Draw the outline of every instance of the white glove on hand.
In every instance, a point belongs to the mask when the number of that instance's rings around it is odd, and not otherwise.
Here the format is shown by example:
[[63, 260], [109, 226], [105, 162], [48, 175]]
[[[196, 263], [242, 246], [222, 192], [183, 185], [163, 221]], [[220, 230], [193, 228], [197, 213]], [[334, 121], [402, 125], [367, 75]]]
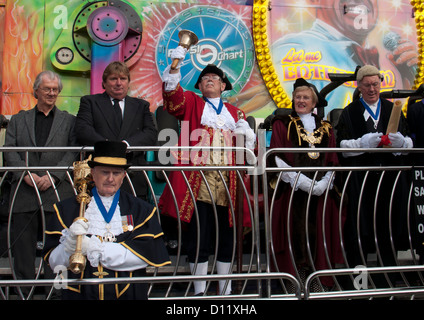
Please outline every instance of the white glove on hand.
[[[326, 191], [328, 186], [329, 186], [330, 191], [332, 189], [333, 185], [332, 172], [330, 171], [324, 175], [320, 181], [316, 182], [311, 193], [316, 196], [321, 196]], [[330, 187], [329, 185], [330, 183]]]
[[[170, 73], [171, 65], [170, 65], [168, 65], [165, 69], [162, 75], [162, 80], [165, 84], [165, 91], [169, 92], [170, 91], [174, 91], [178, 84], [181, 80], [181, 73], [179, 72], [174, 73]], [[188, 51], [187, 49], [179, 45], [176, 49], [172, 50], [171, 55], [171, 64], [174, 60], [175, 59], [179, 59], [179, 61], [176, 67], [176, 70], [179, 70], [181, 66], [181, 62], [185, 57]]]
[[326, 190], [328, 185], [328, 181], [323, 180], [319, 180], [321, 181], [316, 182], [313, 188], [312, 193], [313, 195], [317, 196], [321, 196]]
[[403, 135], [399, 132], [395, 133], [389, 133], [388, 136], [389, 139], [393, 148], [403, 148], [403, 147], [405, 143], [405, 139]]
[[177, 86], [181, 79], [181, 74], [180, 72], [174, 73], [170, 73], [171, 65], [168, 65], [165, 69], [162, 75], [162, 80], [164, 83], [165, 84], [164, 88], [167, 92], [175, 90]]
[[97, 236], [91, 236], [93, 237], [89, 238], [87, 249], [87, 257], [92, 267], [97, 267], [101, 258], [102, 258], [104, 250], [104, 245], [101, 241]]
[[255, 144], [256, 136], [254, 132], [247, 121], [243, 119], [239, 119], [236, 124], [236, 127], [234, 131], [235, 134], [241, 134], [245, 136], [246, 140], [246, 147], [250, 149], [254, 149]]
[[363, 148], [377, 148], [381, 141], [381, 136], [384, 134], [380, 133], [367, 133], [361, 137], [360, 143], [360, 147]]
[[[77, 240], [76, 236], [75, 238], [71, 236], [66, 236], [63, 241], [60, 242], [64, 245], [64, 249], [68, 254], [72, 254], [75, 253], [76, 249]], [[87, 236], [83, 236], [82, 239], [81, 253], [84, 255], [86, 255], [89, 241], [90, 238]]]
[[89, 223], [83, 219], [79, 219], [72, 223], [72, 224], [69, 228], [62, 231], [62, 236], [59, 242], [64, 245], [64, 249], [67, 253], [71, 254], [75, 252], [77, 239], [78, 235], [84, 235], [85, 237], [83, 237], [82, 250], [83, 254], [85, 254], [85, 249], [86, 249], [84, 241], [86, 237], [87, 231], [89, 227]]
[[235, 133], [242, 134], [244, 135], [246, 130], [251, 129], [247, 121], [243, 119], [239, 119], [236, 123], [236, 129], [234, 131]]
[[[294, 188], [296, 192], [299, 189], [305, 192], [309, 193], [311, 188], [312, 183], [312, 179], [311, 179], [307, 177], [303, 174], [300, 174], [296, 185]], [[295, 181], [291, 182], [291, 186], [293, 187], [294, 182]]]
[[176, 59], [180, 60], [179, 61], [178, 66], [177, 64], [176, 69], [179, 69], [181, 66], [181, 62], [185, 57], [188, 51], [187, 49], [181, 46], [179, 46], [173, 50], [172, 51], [170, 57], [172, 62], [173, 61]]
[[[286, 171], [282, 173], [281, 178], [283, 182], [290, 183], [291, 187], [295, 189], [295, 191], [299, 189], [300, 189], [306, 192], [309, 192], [312, 183], [312, 179], [308, 178], [304, 174], [300, 174], [295, 187], [293, 187], [297, 176], [297, 173], [293, 171], [292, 172]], [[292, 168], [280, 158], [276, 156], [275, 159], [276, 163], [279, 168]]]
[[73, 237], [75, 237], [79, 235], [86, 235], [89, 227], [89, 223], [83, 219], [79, 219], [72, 223], [72, 224], [69, 228], [69, 235]]

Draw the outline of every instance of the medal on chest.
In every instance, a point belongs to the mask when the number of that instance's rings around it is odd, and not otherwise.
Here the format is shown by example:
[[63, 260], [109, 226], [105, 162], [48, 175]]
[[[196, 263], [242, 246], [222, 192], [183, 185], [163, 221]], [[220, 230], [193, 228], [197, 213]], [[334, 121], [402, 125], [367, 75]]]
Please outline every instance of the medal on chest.
[[223, 127], [225, 123], [221, 116], [219, 115], [217, 115], [217, 123], [216, 121], [217, 126], [222, 127]]
[[[312, 159], [315, 160], [319, 158], [320, 154], [319, 152], [308, 152], [308, 156]], [[316, 147], [312, 144], [311, 147], [313, 149]]]
[[222, 99], [219, 100], [219, 104], [217, 108], [208, 98], [204, 97], [204, 100], [215, 110], [217, 115], [216, 118], [216, 125], [221, 128], [225, 125], [225, 120], [221, 114], [221, 112], [223, 108], [223, 103]]
[[106, 229], [106, 231], [102, 237], [102, 240], [105, 242], [116, 242], [116, 238], [115, 236], [110, 230], [111, 227], [109, 223], [107, 223], [105, 227]]
[[126, 216], [122, 216], [122, 227], [124, 232], [131, 231], [134, 229], [133, 217], [132, 215], [128, 215]]

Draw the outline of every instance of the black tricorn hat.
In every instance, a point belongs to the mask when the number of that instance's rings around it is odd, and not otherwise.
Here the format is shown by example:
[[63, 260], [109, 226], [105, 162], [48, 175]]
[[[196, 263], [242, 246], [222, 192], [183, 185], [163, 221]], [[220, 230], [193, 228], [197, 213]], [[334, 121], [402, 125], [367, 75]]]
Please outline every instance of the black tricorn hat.
[[127, 162], [126, 154], [127, 149], [127, 145], [123, 142], [119, 141], [100, 141], [95, 143], [94, 148], [93, 160], [88, 161], [88, 165], [92, 168], [96, 166], [118, 167], [126, 169], [132, 165]]
[[318, 99], [317, 103], [315, 107], [323, 107], [327, 106], [328, 103], [324, 96], [320, 94], [321, 93], [317, 90], [316, 86], [308, 82], [303, 78], [297, 78], [293, 86], [293, 90], [294, 90], [298, 87], [302, 86], [306, 86], [312, 88], [316, 94], [318, 98]]
[[197, 81], [194, 87], [199, 90], [199, 83], [201, 82], [201, 78], [206, 74], [211, 73], [218, 75], [221, 79], [226, 85], [224, 91], [227, 90], [232, 90], [232, 85], [229, 80], [225, 73], [219, 68], [216, 65], [212, 64], [208, 64], [202, 71], [199, 76]]

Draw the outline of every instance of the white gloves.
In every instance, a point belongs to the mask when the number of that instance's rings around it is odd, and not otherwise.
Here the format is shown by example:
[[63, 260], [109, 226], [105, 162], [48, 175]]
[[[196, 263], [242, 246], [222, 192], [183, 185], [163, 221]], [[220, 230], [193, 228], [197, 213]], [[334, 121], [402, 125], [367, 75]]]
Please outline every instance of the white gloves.
[[363, 148], [377, 148], [381, 141], [382, 133], [367, 133], [361, 137], [360, 143], [360, 147]]
[[323, 180], [319, 180], [321, 181], [316, 182], [313, 188], [312, 193], [313, 195], [317, 196], [321, 196], [326, 190], [328, 185], [328, 181]]
[[165, 91], [174, 91], [181, 79], [181, 73], [179, 72], [174, 73], [170, 73], [171, 65], [174, 60], [175, 59], [179, 59], [176, 69], [179, 70], [181, 66], [181, 62], [185, 57], [188, 51], [187, 49], [179, 45], [176, 49], [172, 50], [171, 55], [171, 64], [166, 67], [163, 73], [162, 78], [162, 79], [165, 84]]
[[86, 235], [89, 227], [89, 223], [83, 219], [79, 219], [72, 223], [72, 224], [69, 229], [69, 232], [70, 236], [75, 237], [79, 235]]
[[333, 183], [334, 177], [332, 174], [334, 173], [332, 171], [328, 171], [322, 178], [320, 181], [315, 182], [315, 184], [312, 191], [312, 194], [316, 196], [321, 196], [329, 187], [330, 191], [333, 187]]
[[[295, 187], [293, 186], [297, 176], [297, 173], [293, 171], [292, 172], [288, 171], [284, 171], [286, 172], [282, 172], [281, 178], [283, 182], [290, 183], [291, 187], [295, 189], [295, 191], [299, 189], [299, 188], [305, 192], [309, 192], [311, 186], [312, 180], [304, 175], [305, 174], [300, 174]], [[276, 156], [275, 159], [277, 166], [281, 168], [292, 168], [280, 158]]]
[[256, 136], [254, 132], [247, 121], [243, 119], [239, 119], [236, 124], [236, 127], [234, 131], [235, 134], [239, 134], [244, 135], [246, 140], [245, 145], [246, 143], [246, 148], [250, 149], [254, 149], [255, 146]]
[[76, 249], [76, 244], [78, 236], [82, 235], [82, 242], [81, 253], [86, 256], [90, 263], [93, 267], [97, 267], [100, 260], [102, 256], [104, 246], [100, 239], [96, 236], [89, 237], [86, 235], [89, 227], [89, 223], [82, 219], [79, 219], [72, 223], [72, 224], [69, 228], [62, 231], [62, 236], [60, 242], [63, 244], [65, 252], [70, 255], [74, 253]]
[[181, 67], [181, 63], [184, 59], [188, 51], [187, 49], [181, 46], [179, 46], [173, 50], [172, 51], [170, 57], [172, 62], [173, 61], [176, 59], [180, 60], [179, 61], [177, 67], [176, 65], [176, 69], [178, 69]]
[[170, 71], [171, 65], [168, 65], [165, 69], [162, 76], [162, 79], [165, 85], [164, 89], [166, 90], [164, 91], [174, 91], [181, 79], [181, 74], [180, 72], [174, 73], [170, 73]]
[[99, 265], [99, 262], [102, 257], [104, 253], [104, 243], [96, 236], [92, 236], [89, 241], [88, 243], [87, 250], [87, 258], [90, 262], [91, 266], [96, 267]]
[[82, 245], [82, 254], [86, 256], [91, 266], [96, 267], [101, 263], [104, 267], [118, 271], [131, 271], [142, 268], [145, 268], [148, 264], [122, 245], [118, 243], [110, 242], [103, 242], [95, 235], [87, 237], [88, 223], [83, 221], [77, 220], [67, 229], [62, 230], [62, 236], [60, 239], [60, 245], [53, 250], [49, 258], [49, 263], [53, 270], [56, 266], [67, 266], [69, 262], [69, 258], [75, 251], [77, 235], [84, 235]]
[[[340, 143], [340, 147], [343, 148], [377, 148], [381, 141], [382, 133], [368, 133], [357, 139], [342, 140]], [[342, 156], [346, 158], [348, 157], [352, 157], [360, 155], [364, 153], [365, 152], [343, 152]]]
[[391, 146], [394, 148], [403, 148], [405, 143], [405, 139], [403, 135], [399, 132], [395, 133], [389, 133], [388, 136], [391, 143]]
[[[343, 140], [341, 141], [340, 146], [342, 148], [377, 148], [381, 142], [383, 134], [381, 133], [368, 133], [357, 139]], [[394, 148], [412, 148], [413, 144], [412, 139], [408, 137], [405, 137], [399, 132], [395, 133], [389, 133], [388, 137], [391, 143], [390, 146]], [[347, 153], [345, 152], [342, 156], [347, 157], [357, 156], [363, 154], [363, 152], [351, 152]], [[399, 155], [402, 153], [394, 153], [394, 155]]]
[[[309, 178], [303, 174], [300, 174], [295, 187], [294, 186], [295, 191], [299, 189], [308, 193], [310, 192], [312, 181], [313, 180]], [[291, 181], [290, 182], [291, 186], [293, 187], [297, 174], [298, 173], [293, 172], [291, 173], [295, 173], [294, 179]]]
[[[282, 172], [281, 178], [283, 182], [289, 183], [296, 191], [299, 189], [303, 191], [308, 193], [311, 191], [313, 195], [317, 196], [321, 196], [326, 190], [330, 182], [330, 188], [328, 189], [332, 189], [333, 185], [332, 172], [330, 171], [326, 173], [320, 181], [315, 181], [313, 185], [312, 184], [313, 180], [309, 178], [303, 174], [300, 174], [295, 187], [293, 187], [295, 181], [298, 174], [295, 172], [284, 171], [286, 172]], [[280, 158], [276, 156], [275, 159], [277, 166], [281, 168], [292, 168]], [[312, 192], [311, 189], [311, 184], [312, 186]]]
[[60, 242], [64, 245], [64, 249], [67, 253], [72, 254], [74, 253], [76, 249], [77, 237], [80, 235], [84, 236], [82, 242], [82, 254], [86, 255], [87, 243], [88, 239], [89, 239], [86, 235], [89, 227], [89, 223], [83, 219], [79, 219], [72, 223], [72, 225], [67, 229], [63, 230], [62, 235]]

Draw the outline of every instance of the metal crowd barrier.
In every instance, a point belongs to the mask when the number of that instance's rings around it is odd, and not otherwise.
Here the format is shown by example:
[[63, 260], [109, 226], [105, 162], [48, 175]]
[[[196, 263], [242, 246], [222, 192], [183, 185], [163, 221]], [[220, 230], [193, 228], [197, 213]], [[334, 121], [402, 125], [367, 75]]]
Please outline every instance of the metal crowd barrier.
[[[413, 187], [419, 188], [418, 181], [409, 180], [408, 189], [404, 191], [407, 197], [407, 205], [405, 209], [406, 245], [399, 250], [394, 242], [392, 230], [394, 226], [388, 221], [390, 242], [383, 245], [390, 247], [382, 248], [376, 235], [374, 252], [360, 252], [361, 263], [354, 266], [348, 264], [344, 234], [343, 216], [348, 202], [346, 190], [352, 173], [362, 171], [380, 174], [395, 172], [397, 176], [420, 171], [421, 167], [410, 165], [387, 167], [357, 167], [271, 168], [266, 165], [268, 159], [276, 152], [307, 152], [311, 149], [275, 149], [256, 156], [252, 151], [241, 148], [222, 148], [218, 150], [240, 151], [255, 160], [242, 165], [220, 166], [203, 166], [202, 172], [217, 170], [222, 173], [233, 170], [237, 171], [238, 182], [242, 182], [239, 192], [239, 200], [245, 199], [252, 227], [245, 227], [240, 219], [240, 201], [236, 207], [230, 206], [234, 223], [233, 234], [234, 243], [230, 275], [216, 275], [216, 257], [213, 253], [209, 261], [208, 276], [191, 276], [184, 245], [183, 222], [178, 219], [170, 221], [158, 212], [158, 217], [164, 229], [166, 243], [172, 262], [170, 266], [160, 268], [148, 267], [147, 277], [115, 280], [105, 279], [78, 280], [78, 284], [89, 285], [112, 282], [149, 282], [149, 299], [224, 299], [228, 298], [259, 299], [370, 299], [381, 296], [418, 299], [423, 292], [423, 278], [419, 252], [421, 248], [416, 244], [423, 232], [418, 213], [414, 212], [414, 203], [419, 202], [419, 197]], [[343, 175], [338, 195], [339, 204], [336, 216], [332, 216], [339, 224], [329, 232], [326, 226], [328, 217], [326, 204], [332, 191], [328, 188], [323, 196], [324, 208], [320, 216], [321, 226], [322, 256], [327, 265], [324, 269], [314, 266], [316, 238], [307, 236], [312, 232], [310, 222], [304, 224], [307, 254], [310, 266], [306, 274], [301, 274], [295, 262], [293, 247], [294, 234], [289, 226], [296, 218], [289, 204], [284, 232], [288, 234], [289, 263], [294, 267], [294, 272], [280, 271], [277, 262], [274, 240], [278, 234], [272, 227], [275, 220], [274, 210], [278, 195], [269, 188], [269, 177], [286, 171], [307, 172], [330, 171], [334, 171], [334, 176]], [[6, 243], [1, 244], [0, 273], [0, 299], [33, 299], [41, 295], [44, 299], [51, 299], [56, 284], [61, 281], [59, 277], [55, 280], [44, 278], [45, 265], [40, 256], [35, 265], [35, 279], [18, 279], [14, 271], [12, 249], [13, 245], [12, 232], [13, 213], [9, 209], [2, 233]], [[156, 206], [164, 185], [169, 184], [168, 173], [172, 171], [198, 171], [200, 167], [163, 165], [155, 158], [144, 166], [134, 166], [129, 169], [144, 175], [148, 182], [148, 201]], [[12, 172], [21, 172], [19, 185], [27, 171], [67, 171], [67, 181], [72, 184], [72, 167], [2, 167], [0, 185], [3, 194], [7, 190], [8, 178]], [[21, 148], [1, 147], [0, 152], [52, 152], [68, 150], [78, 153], [77, 160], [83, 159], [86, 152], [93, 151], [92, 147], [46, 148]], [[208, 293], [203, 296], [193, 296], [192, 284], [193, 280], [207, 280]], [[232, 280], [232, 295], [219, 295], [216, 288], [218, 280]], [[338, 238], [338, 247], [341, 251], [341, 259], [335, 263], [331, 259], [331, 248], [335, 245], [328, 242], [334, 238]], [[148, 154], [156, 154], [162, 147], [132, 147], [129, 151], [144, 151]], [[316, 152], [363, 152], [361, 149], [317, 149]], [[45, 224], [44, 211], [39, 191], [35, 190], [40, 203], [40, 216]], [[379, 153], [401, 151], [394, 149], [371, 149], [367, 151]], [[383, 287], [374, 280], [374, 275], [382, 276], [387, 286]], [[387, 252], [393, 256], [393, 264], [384, 265]], [[38, 287], [51, 287], [50, 294], [40, 294]], [[372, 230], [380, 232], [378, 223], [374, 218]], [[30, 287], [31, 291], [27, 296], [21, 291], [22, 287]], [[361, 235], [356, 239], [359, 249], [363, 249]], [[10, 208], [18, 201], [12, 194]], [[331, 286], [324, 285], [323, 278], [331, 280]], [[413, 149], [410, 153], [423, 153], [423, 149]], [[390, 207], [396, 200], [392, 198], [387, 199]], [[55, 195], [58, 201], [63, 199], [56, 190]], [[311, 195], [306, 206], [312, 208]], [[44, 239], [42, 236], [39, 245], [42, 249]], [[284, 183], [278, 178], [277, 186]], [[226, 191], [229, 198], [229, 189], [226, 185]], [[316, 218], [312, 214], [307, 220]], [[193, 151], [200, 148], [186, 148]], [[175, 198], [169, 200], [176, 204]], [[387, 212], [389, 218], [393, 212]], [[355, 220], [360, 220], [359, 213]], [[216, 247], [211, 251], [216, 253]]]

